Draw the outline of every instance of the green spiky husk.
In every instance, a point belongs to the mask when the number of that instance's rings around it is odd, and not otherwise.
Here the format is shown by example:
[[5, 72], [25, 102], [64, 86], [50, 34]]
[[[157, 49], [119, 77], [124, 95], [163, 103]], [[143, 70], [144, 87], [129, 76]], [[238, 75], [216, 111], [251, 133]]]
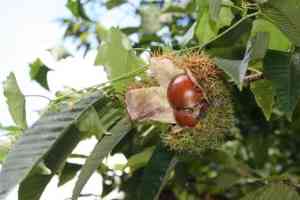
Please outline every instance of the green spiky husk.
[[[201, 119], [195, 128], [186, 128], [179, 132], [165, 132], [161, 134], [162, 141], [171, 149], [177, 152], [186, 152], [194, 154], [199, 154], [206, 150], [215, 149], [219, 148], [223, 144], [225, 135], [229, 133], [235, 125], [234, 120], [234, 111], [230, 88], [230, 86], [222, 79], [222, 73], [211, 73], [207, 76], [203, 75], [204, 72], [217, 70], [214, 65], [209, 65], [195, 62], [195, 63], [197, 69], [195, 73], [201, 73], [201, 80], [197, 79], [205, 91], [210, 105], [205, 117]], [[194, 74], [195, 77], [199, 77], [198, 74]], [[197, 55], [197, 58], [201, 57], [201, 55]]]

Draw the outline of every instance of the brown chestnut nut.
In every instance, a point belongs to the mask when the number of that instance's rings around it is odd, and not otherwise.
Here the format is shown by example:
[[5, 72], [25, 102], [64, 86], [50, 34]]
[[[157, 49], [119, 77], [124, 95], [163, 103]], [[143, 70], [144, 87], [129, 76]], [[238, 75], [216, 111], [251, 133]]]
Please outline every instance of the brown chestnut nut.
[[175, 119], [178, 125], [182, 126], [183, 127], [189, 127], [191, 128], [196, 126], [198, 122], [197, 116], [193, 116], [195, 115], [190, 111], [186, 110], [173, 110]]
[[180, 74], [171, 80], [168, 86], [167, 94], [169, 102], [173, 109], [179, 109], [192, 108], [199, 104], [204, 97], [204, 95], [202, 89], [197, 86], [189, 77], [187, 74]]

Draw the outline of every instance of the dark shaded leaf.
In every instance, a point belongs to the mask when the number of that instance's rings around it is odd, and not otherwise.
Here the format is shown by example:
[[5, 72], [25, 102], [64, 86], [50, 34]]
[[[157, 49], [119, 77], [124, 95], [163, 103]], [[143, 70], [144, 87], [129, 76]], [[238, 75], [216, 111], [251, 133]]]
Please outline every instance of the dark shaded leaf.
[[154, 149], [154, 147], [148, 147], [141, 152], [134, 155], [129, 158], [128, 161], [127, 166], [131, 167], [130, 168], [130, 173], [134, 173], [137, 170], [143, 167], [147, 164], [151, 157], [153, 153]]
[[262, 110], [267, 120], [270, 120], [271, 114], [272, 114], [273, 106], [275, 102], [275, 98], [274, 97], [275, 95], [273, 87], [271, 82], [267, 80], [261, 80], [253, 83], [251, 83], [251, 90], [255, 96], [256, 101], [259, 106]]
[[44, 190], [51, 179], [52, 177], [52, 175], [32, 174], [34, 175], [29, 175], [20, 186], [18, 192], [18, 200], [39, 200]]
[[76, 123], [82, 114], [97, 102], [103, 98], [102, 93], [97, 92], [93, 94], [85, 97], [77, 103], [71, 108], [67, 105], [65, 105], [58, 111], [49, 112], [44, 115], [30, 128], [26, 130], [22, 136], [16, 143], [14, 147], [8, 155], [0, 173], [0, 200], [4, 199], [8, 194], [10, 190], [23, 180], [29, 173], [41, 160], [55, 145], [70, 129], [74, 123]]
[[300, 94], [300, 81], [299, 83], [300, 75], [300, 53], [297, 52], [293, 54], [283, 52], [273, 51], [268, 51], [264, 61], [264, 73], [267, 79], [271, 80], [275, 90], [276, 95], [280, 110], [284, 112], [289, 119], [291, 119], [294, 110], [299, 100]]
[[165, 185], [166, 184], [169, 177], [170, 173], [174, 168], [176, 164], [178, 161], [176, 157], [168, 150], [162, 144], [158, 144], [158, 145], [154, 151], [151, 158], [144, 171], [144, 174], [141, 180], [141, 183], [139, 191], [139, 196], [138, 200], [157, 200], [159, 197], [159, 195]]
[[48, 82], [47, 79], [47, 75], [50, 70], [39, 58], [34, 61], [34, 62], [29, 65], [30, 67], [30, 75], [31, 79], [36, 81], [43, 87], [48, 90], [49, 90]]
[[74, 16], [77, 18], [81, 18], [87, 20], [87, 21], [91, 21], [89, 17], [88, 17], [86, 13], [83, 5], [80, 1], [81, 0], [68, 0], [67, 4], [66, 5], [66, 6], [70, 11], [73, 15]]
[[125, 3], [127, 1], [123, 0], [107, 0], [105, 4], [108, 9], [112, 9], [113, 8], [121, 5]]
[[266, 33], [257, 33], [256, 35], [249, 40], [246, 51], [242, 60], [233, 60], [218, 58], [216, 58], [216, 62], [217, 66], [224, 70], [233, 80], [239, 87], [241, 90], [243, 85], [244, 80], [250, 61], [254, 60], [258, 60], [263, 58], [267, 49], [268, 45], [268, 34]]
[[[81, 139], [79, 131], [73, 127], [61, 138], [57, 142], [44, 159], [45, 166], [52, 172], [49, 174], [44, 174], [40, 172], [35, 169], [20, 183], [18, 195], [19, 195], [19, 200], [39, 200], [40, 197], [53, 176], [63, 170], [66, 160], [80, 141]], [[39, 186], [35, 187], [35, 184], [39, 184]], [[35, 188], [34, 190], [29, 188]]]
[[299, 22], [300, 18], [300, 2], [297, 0], [286, 0], [283, 4], [282, 0], [270, 0], [265, 3], [261, 5], [261, 8], [263, 13], [267, 18], [269, 20], [273, 23], [280, 28], [280, 29], [296, 46], [300, 46], [300, 26]]
[[62, 186], [63, 185], [74, 178], [79, 170], [80, 170], [82, 166], [78, 164], [70, 163], [66, 163], [66, 164], [61, 172], [59, 177], [59, 181], [58, 186]]
[[300, 197], [294, 188], [285, 184], [279, 183], [275, 184], [273, 184], [269, 185], [257, 190], [257, 191], [251, 193], [242, 198], [241, 200], [286, 200], [300, 200]]
[[102, 161], [108, 154], [121, 140], [131, 129], [131, 123], [127, 117], [125, 117], [116, 124], [111, 130], [111, 135], [108, 135], [104, 136], [102, 140], [97, 143], [94, 149], [91, 154], [86, 161], [80, 173], [77, 181], [73, 191], [72, 199], [74, 200], [78, 199], [83, 188], [91, 176], [97, 169], [101, 163]]

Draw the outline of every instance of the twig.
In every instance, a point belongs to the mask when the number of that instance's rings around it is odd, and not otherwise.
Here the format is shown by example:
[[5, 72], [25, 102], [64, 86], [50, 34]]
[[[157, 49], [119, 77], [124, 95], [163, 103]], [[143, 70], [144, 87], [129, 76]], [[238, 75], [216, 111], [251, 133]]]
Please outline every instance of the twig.
[[[100, 199], [102, 197], [99, 195], [94, 194], [90, 193], [86, 193], [88, 194], [80, 194], [79, 197], [93, 197], [97, 199]], [[72, 200], [72, 197], [68, 197], [70, 198], [66, 198], [65, 200]]]
[[264, 75], [262, 73], [258, 73], [258, 74], [249, 75], [245, 77], [244, 82], [250, 83], [253, 82], [264, 79]]
[[47, 99], [49, 101], [50, 101], [52, 100], [48, 97], [41, 95], [23, 95], [26, 97], [37, 97]]
[[203, 44], [195, 46], [181, 50], [176, 51], [179, 52], [179, 53], [185, 51], [189, 50], [198, 49], [200, 51], [208, 45], [213, 42], [217, 40], [235, 28], [241, 24], [241, 23], [250, 18], [258, 15], [259, 13], [260, 15], [260, 12], [256, 12], [245, 16], [238, 21], [230, 27], [210, 40], [207, 42]]

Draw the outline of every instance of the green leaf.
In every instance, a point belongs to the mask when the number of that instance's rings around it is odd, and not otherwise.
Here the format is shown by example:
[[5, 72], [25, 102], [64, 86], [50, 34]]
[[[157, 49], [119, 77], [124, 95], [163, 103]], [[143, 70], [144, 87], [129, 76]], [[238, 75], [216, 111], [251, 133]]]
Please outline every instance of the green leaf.
[[0, 173], [0, 200], [4, 199], [10, 191], [13, 188], [23, 180], [29, 173], [55, 145], [70, 129], [73, 124], [77, 122], [81, 115], [97, 102], [101, 100], [103, 97], [102, 93], [96, 92], [94, 94], [84, 97], [71, 108], [67, 105], [62, 105], [60, 110], [46, 113], [36, 122], [35, 122], [31, 128], [27, 129], [14, 146], [14, 148], [9, 153]]
[[282, 0], [270, 0], [265, 3], [261, 5], [262, 12], [266, 17], [269, 20], [273, 23], [292, 41], [296, 46], [300, 46], [300, 26], [299, 22], [300, 18], [300, 2], [297, 0], [286, 0], [283, 4]]
[[128, 161], [127, 166], [131, 167], [130, 168], [130, 173], [134, 173], [137, 170], [143, 167], [147, 164], [151, 157], [153, 153], [154, 149], [154, 147], [148, 147], [141, 152], [134, 155], [129, 158]]
[[139, 196], [138, 200], [158, 200], [159, 198], [160, 193], [167, 182], [168, 179], [171, 172], [174, 168], [178, 161], [176, 157], [170, 152], [161, 144], [158, 144], [158, 145], [154, 151], [151, 158], [144, 171], [144, 174], [141, 180], [142, 181], [140, 187], [139, 192]]
[[103, 126], [101, 122], [97, 112], [94, 107], [92, 107], [83, 115], [82, 115], [77, 126], [83, 138], [85, 138], [90, 137], [94, 135], [95, 136], [99, 139], [106, 133], [106, 131]]
[[220, 58], [216, 58], [215, 60], [218, 67], [222, 69], [226, 74], [230, 76], [239, 88], [242, 89], [243, 84], [244, 80], [250, 61], [254, 60], [261, 59], [263, 58], [267, 49], [268, 44], [267, 41], [268, 35], [265, 33], [258, 33], [248, 41], [246, 52], [245, 52], [243, 60], [232, 60]]
[[221, 9], [219, 15], [219, 20], [216, 22], [220, 25], [219, 26], [220, 29], [226, 26], [230, 26], [232, 22], [232, 21], [234, 18], [235, 17], [230, 8], [226, 7], [221, 7]]
[[89, 17], [88, 17], [86, 13], [83, 5], [80, 1], [81, 0], [68, 0], [66, 6], [73, 15], [74, 16], [77, 18], [81, 18], [87, 20], [87, 21], [91, 21]]
[[47, 75], [50, 70], [39, 58], [34, 61], [34, 62], [29, 65], [30, 67], [30, 75], [31, 79], [36, 81], [43, 87], [48, 90], [49, 90], [48, 82], [47, 79]]
[[121, 5], [127, 1], [123, 0], [107, 0], [105, 4], [108, 9], [112, 9], [113, 8]]
[[102, 161], [108, 154], [121, 140], [131, 129], [131, 123], [127, 117], [126, 117], [120, 121], [113, 127], [111, 131], [111, 135], [105, 135], [102, 140], [97, 143], [94, 149], [91, 154], [86, 161], [79, 175], [78, 179], [74, 188], [72, 198], [73, 200], [77, 200], [84, 186], [87, 182], [91, 176], [97, 169], [102, 162]]
[[63, 169], [61, 173], [60, 173], [58, 186], [62, 186], [63, 185], [74, 178], [79, 170], [81, 169], [82, 165], [71, 163], [66, 163], [66, 164]]
[[141, 23], [142, 31], [145, 33], [150, 34], [155, 33], [160, 30], [162, 25], [160, 21], [160, 9], [158, 6], [154, 5], [148, 5], [143, 7], [142, 7], [140, 11], [141, 13]]
[[13, 144], [13, 139], [14, 141], [13, 137], [7, 137], [7, 138], [0, 140], [0, 164], [2, 164], [4, 159], [5, 159], [7, 155]]
[[264, 58], [268, 48], [269, 44], [269, 33], [263, 32], [257, 32], [254, 36], [253, 35], [249, 44], [248, 51], [252, 51], [250, 53], [250, 61], [254, 61], [263, 59]]
[[275, 183], [277, 184], [271, 184], [263, 187], [247, 195], [240, 200], [300, 200], [300, 197], [294, 188], [285, 184], [279, 183]]
[[242, 58], [245, 53], [245, 51], [249, 38], [252, 25], [252, 21], [250, 20], [246, 20], [243, 22], [238, 26], [232, 29], [221, 37], [214, 41], [214, 42], [210, 43], [209, 47], [211, 47], [206, 50], [210, 55], [212, 55], [228, 59], [238, 60]]
[[219, 189], [220, 191], [224, 191], [230, 188], [236, 184], [237, 184], [240, 179], [241, 179], [241, 175], [234, 171], [235, 170], [230, 169], [226, 169], [219, 172], [219, 174], [214, 180], [215, 185], [212, 187], [217, 187], [214, 189]]
[[193, 39], [196, 26], [197, 26], [197, 23], [195, 22], [182, 37], [180, 41], [179, 42], [181, 46], [185, 46]]
[[232, 60], [220, 58], [215, 58], [216, 65], [225, 72], [228, 76], [232, 78], [236, 85], [241, 86], [243, 79], [243, 78], [245, 75], [245, 70], [241, 70], [240, 67], [242, 63], [242, 61], [240, 60]]
[[196, 30], [196, 35], [198, 39], [200, 44], [203, 44], [209, 41], [214, 37], [216, 36], [218, 32], [218, 28], [216, 24], [211, 22], [209, 16], [209, 12], [206, 8], [198, 21], [198, 24]]
[[267, 80], [261, 80], [259, 81], [258, 81], [251, 83], [251, 90], [255, 96], [256, 101], [259, 106], [262, 110], [267, 120], [271, 120], [270, 119], [272, 112], [273, 106], [275, 102], [274, 96], [275, 96], [273, 87], [271, 82]]
[[72, 55], [65, 47], [61, 46], [58, 46], [53, 48], [47, 49], [56, 60], [59, 61], [68, 57], [72, 56]]
[[[67, 134], [63, 136], [63, 138], [59, 140], [57, 144], [52, 148], [42, 163], [44, 164], [44, 168], [50, 170], [50, 174], [44, 173], [42, 167], [41, 169], [40, 164], [32, 170], [32, 171], [21, 183], [19, 187], [18, 195], [20, 200], [39, 200], [49, 182], [50, 182], [54, 175], [59, 173], [65, 165], [65, 162], [67, 158], [80, 141], [80, 134], [76, 128], [72, 128]], [[33, 191], [32, 188], [36, 188]]]
[[[144, 62], [140, 58], [136, 56], [131, 47], [128, 38], [121, 32], [117, 28], [112, 28], [109, 32], [107, 38], [101, 46], [98, 52], [95, 63], [97, 65], [104, 65], [109, 75], [110, 80], [114, 79], [127, 74], [140, 68], [139, 67], [144, 65]], [[118, 82], [114, 84], [116, 89], [122, 89], [132, 79], [128, 78], [126, 81]]]
[[7, 102], [10, 114], [14, 120], [15, 124], [23, 129], [27, 128], [26, 114], [25, 103], [25, 98], [20, 89], [17, 82], [15, 75], [11, 72], [4, 83], [4, 95], [6, 98], [6, 102]]
[[291, 47], [291, 43], [285, 35], [273, 24], [266, 20], [262, 19], [257, 19], [253, 22], [252, 35], [254, 35], [259, 32], [264, 32], [269, 33], [270, 38], [269, 39], [269, 44], [268, 48], [274, 50], [288, 51]]
[[44, 190], [51, 179], [52, 177], [52, 175], [32, 174], [33, 175], [29, 175], [27, 179], [23, 181], [19, 188], [18, 193], [18, 200], [39, 200]]
[[217, 22], [219, 20], [222, 3], [222, 0], [210, 0], [209, 3], [209, 10], [210, 18], [215, 22]]
[[272, 51], [268, 51], [264, 61], [264, 73], [267, 79], [272, 81], [273, 86], [275, 90], [276, 95], [279, 106], [279, 109], [285, 113], [287, 117], [291, 120], [293, 112], [299, 100], [300, 92], [300, 81], [299, 83], [300, 75], [300, 53], [296, 52], [293, 54], [270, 50]]
[[96, 30], [97, 36], [99, 40], [104, 40], [104, 41], [108, 40], [109, 34], [109, 30], [106, 29], [102, 24], [98, 23], [96, 25]]
[[201, 9], [202, 11], [198, 19], [196, 31], [196, 35], [198, 39], [201, 44], [205, 43], [209, 41], [215, 37], [220, 29], [226, 26], [229, 26], [234, 18], [234, 16], [230, 8], [225, 7], [221, 7], [219, 14], [220, 15], [220, 19], [215, 22], [211, 21], [210, 18], [209, 8], [204, 5]]

